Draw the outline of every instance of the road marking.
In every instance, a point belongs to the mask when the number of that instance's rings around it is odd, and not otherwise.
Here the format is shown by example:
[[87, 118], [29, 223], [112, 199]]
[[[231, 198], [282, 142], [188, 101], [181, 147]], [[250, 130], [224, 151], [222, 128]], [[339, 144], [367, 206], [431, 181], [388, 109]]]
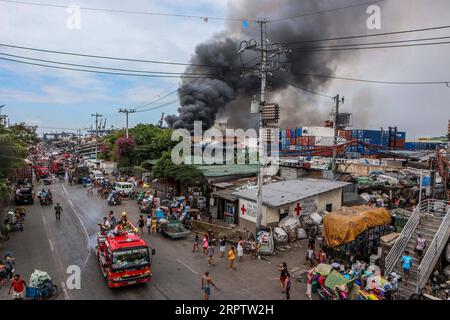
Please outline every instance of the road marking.
[[199, 275], [197, 274], [199, 273], [194, 270], [189, 266], [182, 261], [178, 259], [175, 260], [184, 266], [190, 271], [196, 275]]
[[42, 220], [44, 225], [46, 225], [47, 224], [46, 219], [43, 215], [42, 218]]
[[55, 250], [54, 245], [51, 239], [47, 240], [49, 241], [51, 251], [54, 252]]
[[89, 249], [89, 245], [90, 237], [86, 227], [82, 219], [82, 217], [80, 213], [76, 209], [72, 202], [64, 185], [63, 186], [63, 190], [66, 195], [68, 202], [70, 206], [74, 212], [80, 223], [83, 229], [87, 239], [87, 246]]
[[63, 183], [62, 187], [67, 199], [70, 206], [74, 212], [82, 227], [86, 236], [87, 248], [89, 253], [88, 254], [85, 260], [81, 269], [84, 270], [91, 254], [89, 245], [90, 241], [90, 237], [84, 222], [82, 218], [82, 216], [75, 207], [71, 200], [67, 191]]
[[67, 290], [65, 283], [62, 280], [61, 284], [61, 288], [62, 287], [65, 298], [65, 300], [70, 300], [70, 297]]

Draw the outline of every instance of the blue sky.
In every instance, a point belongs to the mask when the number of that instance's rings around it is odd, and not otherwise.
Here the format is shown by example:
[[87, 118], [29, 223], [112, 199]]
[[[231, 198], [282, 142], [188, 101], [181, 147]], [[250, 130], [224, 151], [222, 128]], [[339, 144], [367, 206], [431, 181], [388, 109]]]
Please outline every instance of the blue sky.
[[[62, 8], [54, 8], [7, 3], [0, 3], [0, 17], [3, 26], [0, 32], [0, 41], [6, 43], [48, 49], [133, 58], [138, 59], [188, 62], [196, 44], [211, 37], [214, 33], [223, 29], [223, 22], [210, 20], [206, 23], [199, 19], [190, 19], [85, 11], [81, 10], [81, 30], [71, 30], [66, 27], [67, 12]], [[92, 123], [91, 112], [99, 112], [107, 117], [107, 125], [122, 126], [124, 122], [123, 115], [115, 113], [119, 107], [131, 108], [139, 106], [175, 89], [180, 79], [128, 77], [93, 74], [44, 68], [19, 64], [7, 61], [0, 61], [0, 99], [12, 121], [24, 121], [30, 124], [55, 127], [86, 128]], [[123, 1], [64, 1], [50, 0], [46, 3], [69, 4], [75, 3], [80, 6], [127, 10], [189, 14], [212, 16], [225, 16], [226, 1], [134, 1], [132, 6], [125, 5]], [[144, 63], [117, 62], [31, 52], [22, 50], [1, 48], [0, 52], [65, 62], [161, 71], [183, 72], [184, 66], [153, 65]], [[141, 122], [156, 122], [163, 111], [167, 114], [176, 112], [177, 104], [162, 109], [143, 113], [129, 118], [131, 125]], [[161, 102], [173, 100], [176, 96], [171, 96]]]
[[[81, 30], [71, 30], [66, 27], [68, 15], [65, 9], [0, 2], [0, 43], [4, 43], [48, 49], [141, 59], [188, 62], [197, 44], [209, 39], [216, 33], [227, 29], [237, 33], [242, 26], [237, 22], [233, 27], [221, 21], [210, 20], [206, 23], [199, 19], [188, 19], [86, 11], [81, 11]], [[175, 89], [180, 79], [164, 79], [108, 76], [30, 66], [0, 60], [0, 104], [6, 104], [4, 110], [10, 117], [11, 121], [53, 127], [87, 128], [94, 122], [91, 113], [98, 112], [107, 116], [107, 126], [124, 127], [124, 115], [117, 113], [118, 108], [130, 108], [139, 106]], [[374, 129], [396, 125], [408, 133], [407, 138], [412, 139], [422, 136], [444, 134], [450, 116], [450, 88], [443, 86], [414, 87], [377, 85], [330, 80], [320, 91], [333, 95], [339, 93], [347, 98], [342, 110], [354, 113], [354, 126]], [[443, 45], [406, 49], [369, 50], [358, 52], [334, 67], [338, 76], [380, 80], [407, 81], [450, 81], [450, 45]], [[270, 16], [278, 14], [277, 10], [290, 0], [269, 1], [265, 0], [166, 0], [162, 1], [136, 0], [127, 2], [116, 0], [46, 0], [45, 3], [125, 10], [174, 13], [226, 17], [230, 9], [237, 10], [262, 6], [259, 11]], [[381, 32], [447, 25], [450, 18], [450, 2], [446, 0], [423, 1], [419, 0], [384, 1]], [[16, 54], [37, 58], [92, 65], [158, 71], [182, 72], [185, 67], [101, 60], [34, 52], [0, 47], [0, 53]], [[319, 109], [328, 112], [333, 102], [312, 96], [307, 106], [302, 106], [298, 114], [282, 114], [282, 118], [298, 118], [299, 125], [312, 125], [302, 121], [305, 110]], [[167, 114], [176, 113], [177, 104], [162, 109], [130, 116], [130, 125], [140, 122], [157, 123], [163, 111]], [[355, 30], [342, 30], [338, 16], [334, 27], [329, 30], [335, 33], [323, 36], [342, 36], [360, 33]], [[291, 87], [285, 92], [279, 92], [273, 97], [282, 102], [283, 95], [306, 94]], [[343, 5], [343, 0], [327, 0], [331, 8]], [[448, 36], [448, 30], [442, 30], [425, 36]], [[364, 15], [366, 9], [361, 7], [359, 14]], [[174, 95], [160, 102], [174, 100]], [[318, 19], [314, 16], [307, 19]]]

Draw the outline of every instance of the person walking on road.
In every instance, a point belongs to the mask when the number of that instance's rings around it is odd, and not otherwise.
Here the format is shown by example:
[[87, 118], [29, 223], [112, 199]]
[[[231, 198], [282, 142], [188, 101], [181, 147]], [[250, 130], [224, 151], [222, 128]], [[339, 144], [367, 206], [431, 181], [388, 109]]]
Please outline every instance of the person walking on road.
[[243, 237], [240, 237], [237, 245], [237, 254], [240, 262], [244, 261], [243, 260], [243, 254], [244, 250], [243, 245], [244, 247], [244, 242], [242, 238]]
[[307, 262], [309, 259], [310, 265], [312, 268], [314, 265], [314, 258], [315, 254], [314, 253], [314, 249], [313, 247], [309, 245], [307, 250], [307, 254], [306, 258]]
[[149, 234], [151, 234], [152, 217], [150, 214], [149, 214], [147, 217], [146, 221], [146, 225], [148, 233]]
[[220, 290], [219, 289], [213, 282], [210, 276], [208, 271], [206, 271], [201, 280], [201, 289], [204, 293], [203, 298], [203, 300], [209, 300], [209, 297], [211, 293], [211, 286], [213, 286], [216, 290]]
[[407, 286], [408, 279], [411, 267], [412, 267], [413, 258], [410, 256], [409, 255], [409, 251], [405, 251], [405, 255], [402, 258], [402, 265], [405, 283], [405, 286]]
[[63, 212], [63, 208], [61, 207], [59, 203], [57, 203], [55, 207], [54, 206], [56, 220], [60, 220], [61, 213]]
[[213, 261], [214, 251], [215, 253], [214, 247], [213, 245], [209, 245], [207, 250], [208, 260], [208, 266], [213, 266], [215, 265]]
[[140, 215], [138, 222], [138, 226], [140, 230], [140, 233], [142, 234], [144, 233], [143, 229], [144, 231], [145, 221], [143, 215]]
[[4, 258], [5, 260], [5, 268], [7, 275], [7, 279], [12, 280], [14, 271], [15, 271], [14, 265], [15, 265], [14, 257], [10, 254], [6, 254]]
[[289, 273], [290, 272], [286, 272], [286, 278], [284, 284], [284, 289], [286, 296], [286, 300], [290, 300], [290, 296], [291, 282], [291, 277]]
[[225, 255], [226, 247], [226, 237], [224, 236], [220, 239], [220, 243], [219, 250], [221, 254], [220, 256], [222, 259]]
[[194, 241], [193, 248], [192, 252], [198, 252], [199, 250], [199, 246], [198, 244], [199, 240], [199, 236], [197, 231], [194, 238]]
[[206, 256], [207, 254], [207, 250], [209, 245], [208, 236], [207, 234], [204, 234], [204, 236], [202, 240], [202, 244], [203, 252]]
[[255, 240], [253, 238], [250, 242], [251, 259], [257, 259], [257, 245]]
[[233, 247], [232, 245], [228, 253], [228, 258], [230, 262], [230, 270], [235, 270], [234, 262], [236, 258], [236, 253], [234, 245]]
[[281, 292], [284, 293], [285, 289], [285, 284], [287, 276], [288, 270], [286, 262], [284, 262], [279, 266], [278, 270], [280, 271], [280, 279], [279, 277], [280, 282]]
[[19, 274], [16, 274], [12, 282], [9, 290], [9, 294], [11, 294], [11, 289], [13, 292], [13, 299], [16, 300], [23, 300], [25, 295], [26, 285], [25, 281], [21, 278]]
[[157, 221], [156, 217], [153, 217], [152, 222], [151, 230], [151, 234], [155, 235], [156, 237], [157, 231]]

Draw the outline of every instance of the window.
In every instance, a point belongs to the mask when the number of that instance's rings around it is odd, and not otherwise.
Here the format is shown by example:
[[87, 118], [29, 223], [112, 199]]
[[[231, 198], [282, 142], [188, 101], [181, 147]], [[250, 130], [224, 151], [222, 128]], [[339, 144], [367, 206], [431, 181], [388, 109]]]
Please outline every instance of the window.
[[332, 210], [332, 204], [330, 203], [328, 204], [326, 204], [326, 210], [327, 212], [331, 212]]

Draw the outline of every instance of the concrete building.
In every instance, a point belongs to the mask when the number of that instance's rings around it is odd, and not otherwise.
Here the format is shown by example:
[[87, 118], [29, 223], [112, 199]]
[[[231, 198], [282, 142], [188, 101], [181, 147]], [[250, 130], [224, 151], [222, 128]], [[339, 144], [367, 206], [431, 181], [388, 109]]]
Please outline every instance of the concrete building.
[[[346, 182], [325, 180], [319, 179], [305, 179], [301, 180], [290, 180], [268, 184], [263, 186], [262, 227], [272, 227], [277, 225], [281, 219], [289, 215], [294, 215], [309, 214], [315, 212], [331, 211], [340, 209], [343, 201], [343, 188], [350, 184]], [[232, 195], [238, 199], [238, 224], [240, 229], [246, 229], [253, 233], [256, 231], [256, 198], [257, 190], [255, 188], [233, 192]]]

